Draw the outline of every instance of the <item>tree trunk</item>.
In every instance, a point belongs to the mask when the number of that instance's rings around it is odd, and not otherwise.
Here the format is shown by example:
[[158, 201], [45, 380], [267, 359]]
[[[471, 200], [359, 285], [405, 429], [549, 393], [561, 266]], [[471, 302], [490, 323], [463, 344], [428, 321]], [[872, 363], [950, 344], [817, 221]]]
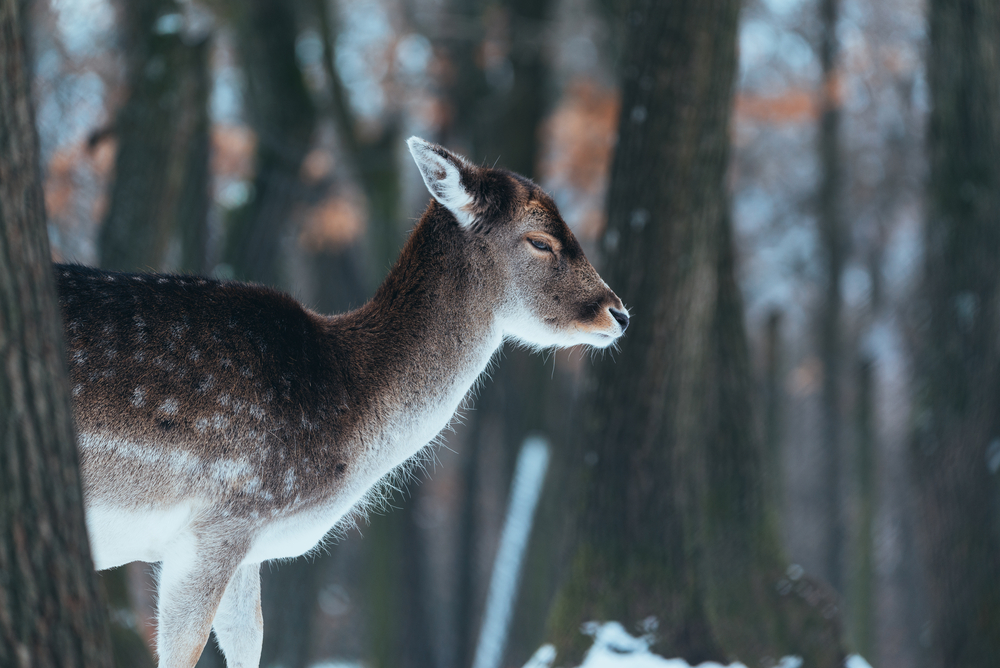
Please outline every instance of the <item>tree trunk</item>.
[[666, 3], [640, 0], [632, 6], [625, 58], [622, 114], [610, 188], [605, 279], [630, 305], [640, 307], [615, 363], [598, 365], [573, 437], [579, 444], [578, 467], [583, 468], [579, 531], [567, 577], [549, 617], [550, 638], [571, 654], [560, 662], [577, 659], [587, 644], [578, 631], [586, 620], [617, 620], [630, 627], [652, 616], [658, 620], [656, 652], [690, 661], [739, 659], [749, 665], [794, 652], [810, 666], [840, 666], [843, 660], [833, 598], [823, 587], [794, 572], [786, 579], [776, 528], [765, 511], [769, 499], [762, 486], [763, 456], [751, 404], [753, 392], [740, 295], [734, 277], [732, 242], [725, 179], [739, 3], [735, 0], [688, 0]]
[[107, 623], [86, 534], [60, 318], [57, 307], [46, 228], [37, 141], [25, 53], [24, 4], [18, 0], [0, 0], [0, 70], [5, 78], [0, 89], [0, 365], [0, 622], [0, 666], [46, 667], [111, 667], [111, 654]]
[[257, 136], [256, 173], [250, 199], [244, 206], [232, 212], [227, 231], [227, 245], [224, 255], [236, 278], [278, 286], [280, 275], [278, 261], [281, 237], [285, 223], [300, 191], [299, 175], [302, 162], [308, 151], [315, 127], [315, 111], [297, 62], [295, 49], [296, 31], [294, 4], [280, 0], [246, 0], [229, 4], [235, 17], [239, 52], [246, 75], [247, 106], [250, 123]]
[[771, 496], [769, 508], [774, 514], [774, 522], [780, 522], [780, 510], [783, 506], [784, 493], [783, 486], [783, 456], [784, 434], [783, 428], [785, 397], [782, 380], [784, 376], [784, 363], [782, 332], [783, 316], [779, 310], [774, 310], [769, 313], [764, 334], [765, 343], [763, 392], [764, 396], [764, 415], [763, 430], [766, 485]]
[[928, 70], [931, 110], [928, 141], [930, 160], [924, 282], [920, 313], [923, 319], [917, 361], [917, 384], [913, 457], [922, 517], [919, 525], [925, 549], [935, 655], [939, 666], [993, 667], [1000, 656], [1000, 382], [1000, 161], [1000, 8], [990, 0], [933, 0], [930, 4]]
[[855, 462], [858, 493], [858, 508], [857, 525], [850, 580], [850, 630], [854, 648], [859, 654], [872, 660], [875, 655], [876, 645], [874, 537], [877, 492], [876, 485], [877, 460], [876, 429], [876, 401], [874, 395], [874, 362], [866, 358], [859, 360], [857, 371], [856, 428], [856, 457]]
[[179, 33], [159, 34], [154, 27], [160, 16], [177, 9], [167, 0], [147, 0], [125, 4], [125, 25], [129, 36], [130, 96], [117, 119], [112, 133], [118, 138], [115, 173], [109, 209], [100, 234], [100, 262], [103, 267], [122, 270], [163, 269], [171, 241], [176, 234], [181, 240], [181, 269], [199, 272], [206, 270], [206, 258], [209, 173], [208, 98], [208, 41], [204, 38], [193, 44], [186, 44]]
[[820, 56], [823, 78], [822, 82], [819, 139], [819, 157], [821, 172], [818, 196], [819, 233], [825, 273], [824, 296], [819, 319], [819, 351], [822, 365], [821, 418], [821, 438], [823, 455], [822, 502], [825, 544], [823, 548], [823, 575], [838, 593], [843, 591], [843, 558], [846, 533], [842, 508], [841, 481], [842, 477], [841, 434], [842, 411], [840, 385], [842, 352], [841, 337], [842, 299], [840, 285], [844, 261], [844, 229], [841, 203], [840, 110], [837, 89], [837, 40], [838, 0], [822, 0], [820, 7], [822, 29]]

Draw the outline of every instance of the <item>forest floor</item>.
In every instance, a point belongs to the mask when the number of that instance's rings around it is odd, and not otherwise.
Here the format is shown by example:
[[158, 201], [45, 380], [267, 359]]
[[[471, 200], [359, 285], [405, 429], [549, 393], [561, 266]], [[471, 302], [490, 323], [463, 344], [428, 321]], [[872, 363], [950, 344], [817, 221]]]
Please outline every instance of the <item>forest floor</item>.
[[[594, 643], [588, 652], [579, 668], [747, 668], [743, 663], [734, 663], [727, 666], [713, 662], [706, 662], [693, 667], [682, 659], [667, 659], [652, 653], [649, 649], [653, 639], [652, 634], [635, 637], [628, 633], [620, 623], [611, 621], [601, 624], [593, 622], [585, 626], [583, 631], [594, 638]], [[523, 668], [551, 668], [556, 657], [556, 651], [552, 645], [543, 645]], [[785, 656], [776, 664], [774, 668], [802, 668], [802, 659], [794, 656]], [[845, 668], [871, 668], [868, 662], [858, 655], [850, 655], [845, 662]]]

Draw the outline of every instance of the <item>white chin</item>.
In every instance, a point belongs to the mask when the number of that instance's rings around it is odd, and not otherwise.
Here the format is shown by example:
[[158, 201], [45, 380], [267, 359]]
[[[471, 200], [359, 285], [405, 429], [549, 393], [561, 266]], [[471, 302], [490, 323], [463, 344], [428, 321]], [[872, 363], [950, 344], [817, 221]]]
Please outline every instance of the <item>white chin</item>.
[[576, 331], [571, 334], [565, 334], [556, 332], [536, 331], [528, 332], [507, 332], [506, 336], [525, 346], [537, 349], [560, 348], [567, 348], [579, 345], [585, 345], [600, 349], [608, 348], [617, 340], [618, 336], [609, 334]]
[[588, 334], [585, 341], [579, 342], [582, 344], [591, 346], [596, 348], [603, 349], [609, 347], [620, 337], [606, 334]]

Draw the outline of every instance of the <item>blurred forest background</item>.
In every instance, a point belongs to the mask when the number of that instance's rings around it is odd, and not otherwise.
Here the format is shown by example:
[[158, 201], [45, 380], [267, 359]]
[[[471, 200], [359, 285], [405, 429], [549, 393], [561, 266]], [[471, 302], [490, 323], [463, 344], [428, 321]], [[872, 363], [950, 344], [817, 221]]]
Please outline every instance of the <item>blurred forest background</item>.
[[[726, 546], [700, 538], [663, 561], [683, 591], [660, 620], [663, 653], [722, 659], [749, 642], [718, 619], [766, 617], [761, 597], [798, 596], [826, 622], [785, 632], [810, 636], [831, 657], [859, 651], [874, 667], [996, 666], [1000, 623], [1000, 524], [997, 288], [1000, 179], [1000, 21], [990, 3], [905, 0], [746, 0], [698, 15], [698, 2], [672, 3], [672, 32], [642, 33], [655, 4], [592, 0], [36, 0], [30, 6], [34, 88], [49, 234], [55, 259], [117, 269], [194, 272], [273, 284], [327, 314], [356, 307], [372, 295], [429, 198], [403, 144], [414, 133], [484, 163], [528, 174], [550, 192], [595, 265], [632, 311], [633, 325], [617, 352], [595, 357], [575, 349], [539, 357], [511, 349], [426, 471], [391, 501], [394, 507], [309, 559], [263, 566], [264, 666], [366, 666], [372, 668], [458, 668], [472, 663], [518, 449], [531, 433], [546, 436], [554, 452], [532, 536], [502, 666], [521, 666], [541, 643], [584, 621], [565, 611], [626, 616], [645, 608], [636, 603], [574, 604], [573, 578], [628, 590], [645, 587], [631, 576], [612, 577], [615, 556], [577, 547], [609, 525], [628, 524], [635, 550], [704, 530], [690, 504], [745, 510], [775, 541], [746, 537], [747, 557], [767, 564], [740, 605], [717, 600], [719, 578], [684, 573], [744, 573], [740, 549], [724, 523], [706, 524]], [[718, 445], [696, 469], [710, 486], [619, 520], [587, 499], [632, 499], [634, 489], [687, 490], [683, 448], [663, 474], [609, 486], [629, 445], [587, 431], [619, 385], [633, 385], [638, 406], [650, 387], [628, 363], [629, 348], [681, 350], [652, 330], [660, 290], [629, 270], [682, 261], [687, 242], [737, 278], [731, 295], [723, 272], [718, 298], [736, 309], [717, 314], [748, 339], [719, 337], [702, 362], [733, 355], [747, 370], [733, 444], [757, 458], [735, 467]], [[713, 208], [703, 230], [637, 240], [644, 229], [668, 231], [690, 164], [677, 160], [676, 189], [609, 201], [614, 151], [660, 140], [656, 134], [626, 138], [627, 129], [693, 122], [691, 117], [636, 100], [703, 89], [717, 101], [705, 117], [720, 124], [730, 141], [689, 142], [692, 152], [709, 151], [723, 176], [699, 205]], [[154, 629], [151, 567], [137, 564], [105, 575], [121, 665], [153, 665], [132, 631], [148, 643]], [[662, 85], [644, 69], [640, 45], [653, 51], [687, 37], [704, 65]], [[685, 429], [730, 429], [700, 407], [701, 425], [684, 425], [685, 398], [708, 367], [690, 366], [665, 374], [680, 383], [663, 420], [680, 419], [670, 442], [685, 442]], [[967, 454], [934, 460], [943, 432], [971, 410], [976, 416], [950, 446]], [[974, 117], [970, 131], [958, 116], [931, 117], [951, 101]], [[969, 222], [962, 232], [925, 232], [934, 220]], [[934, 384], [958, 369], [976, 375], [971, 383]], [[715, 407], [734, 405], [723, 379]], [[223, 665], [211, 642], [201, 665]], [[642, 618], [618, 618], [633, 632]], [[671, 520], [670, 502], [689, 515]], [[629, 466], [646, 467], [641, 451]]]

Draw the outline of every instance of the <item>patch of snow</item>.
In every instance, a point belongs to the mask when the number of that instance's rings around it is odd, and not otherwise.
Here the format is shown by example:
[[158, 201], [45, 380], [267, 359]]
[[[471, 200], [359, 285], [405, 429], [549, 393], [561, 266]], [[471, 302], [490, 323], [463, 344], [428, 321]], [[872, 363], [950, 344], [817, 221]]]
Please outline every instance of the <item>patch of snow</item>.
[[848, 656], [845, 662], [845, 668], [871, 668], [870, 664], [862, 657], [856, 654], [853, 654]]
[[[594, 638], [594, 643], [585, 656], [583, 662], [578, 668], [746, 668], [745, 664], [737, 662], [725, 666], [715, 662], [706, 662], [693, 667], [681, 658], [667, 659], [652, 653], [648, 649], [654, 641], [655, 620], [648, 620], [643, 626], [651, 631], [639, 637], [630, 635], [621, 624], [614, 621], [602, 623], [590, 622], [583, 626], [583, 632]], [[556, 658], [556, 649], [549, 643], [539, 648], [523, 668], [551, 668]], [[797, 656], [784, 656], [775, 668], [803, 668], [803, 659]], [[846, 659], [844, 668], [871, 668], [867, 661], [855, 653]]]

